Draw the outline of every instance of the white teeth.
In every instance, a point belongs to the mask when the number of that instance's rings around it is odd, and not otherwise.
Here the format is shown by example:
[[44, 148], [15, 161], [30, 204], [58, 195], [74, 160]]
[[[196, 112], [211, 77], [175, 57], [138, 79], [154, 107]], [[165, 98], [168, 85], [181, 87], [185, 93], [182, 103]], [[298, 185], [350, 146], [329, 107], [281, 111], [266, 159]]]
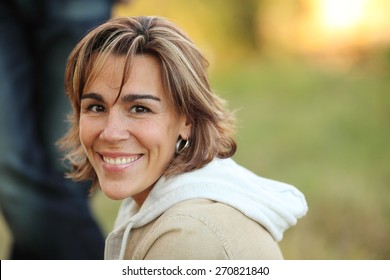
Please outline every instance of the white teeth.
[[140, 155], [136, 155], [138, 156], [126, 157], [122, 157], [112, 158], [104, 156], [103, 157], [104, 162], [105, 162], [112, 165], [121, 165], [128, 164], [135, 161], [140, 158]]

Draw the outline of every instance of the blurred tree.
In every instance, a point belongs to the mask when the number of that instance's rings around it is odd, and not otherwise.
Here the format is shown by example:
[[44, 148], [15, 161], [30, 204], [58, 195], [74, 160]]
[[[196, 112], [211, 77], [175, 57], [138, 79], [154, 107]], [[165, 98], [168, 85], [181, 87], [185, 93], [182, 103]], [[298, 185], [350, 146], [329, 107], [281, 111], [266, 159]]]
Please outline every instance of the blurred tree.
[[262, 1], [263, 0], [246, 0], [245, 2], [233, 0], [219, 0], [220, 3], [217, 3], [217, 5], [228, 5], [229, 9], [227, 13], [225, 25], [228, 28], [225, 30], [234, 30], [235, 34], [234, 39], [243, 44], [246, 45], [249, 50], [253, 50], [257, 49], [258, 40], [257, 39], [257, 21], [258, 9]]

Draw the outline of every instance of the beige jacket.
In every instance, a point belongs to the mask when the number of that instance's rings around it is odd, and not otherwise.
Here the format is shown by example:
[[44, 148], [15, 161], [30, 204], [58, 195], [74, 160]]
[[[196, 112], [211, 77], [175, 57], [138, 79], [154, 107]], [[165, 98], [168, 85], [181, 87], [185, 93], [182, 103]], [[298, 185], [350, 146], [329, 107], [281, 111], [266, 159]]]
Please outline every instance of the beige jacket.
[[106, 238], [105, 259], [256, 259], [263, 258], [267, 259], [282, 258], [276, 242], [281, 240], [286, 229], [296, 224], [298, 219], [304, 216], [307, 210], [307, 205], [303, 194], [293, 186], [258, 176], [236, 163], [231, 159], [215, 159], [207, 165], [195, 171], [182, 174], [168, 179], [163, 177], [158, 180], [140, 208], [130, 196], [122, 202], [113, 230]]
[[142, 227], [133, 230], [128, 243], [124, 258], [137, 260], [148, 259], [160, 260], [165, 259], [191, 259], [195, 260], [208, 259], [220, 260], [227, 259], [233, 260], [244, 259], [282, 259], [282, 255], [277, 244], [266, 230], [260, 225], [247, 217], [237, 210], [227, 205], [209, 200], [203, 199], [193, 199], [179, 203], [168, 210], [157, 219]]

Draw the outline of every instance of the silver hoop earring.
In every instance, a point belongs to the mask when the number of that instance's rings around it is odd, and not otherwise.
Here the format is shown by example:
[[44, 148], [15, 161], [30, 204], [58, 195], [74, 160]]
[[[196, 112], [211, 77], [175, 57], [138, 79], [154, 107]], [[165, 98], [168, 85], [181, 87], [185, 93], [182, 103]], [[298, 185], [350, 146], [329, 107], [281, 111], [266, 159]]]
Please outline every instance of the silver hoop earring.
[[189, 147], [189, 141], [190, 143], [189, 139], [185, 140], [180, 137], [181, 138], [177, 141], [176, 146], [176, 154], [178, 154], [182, 153], [185, 149]]

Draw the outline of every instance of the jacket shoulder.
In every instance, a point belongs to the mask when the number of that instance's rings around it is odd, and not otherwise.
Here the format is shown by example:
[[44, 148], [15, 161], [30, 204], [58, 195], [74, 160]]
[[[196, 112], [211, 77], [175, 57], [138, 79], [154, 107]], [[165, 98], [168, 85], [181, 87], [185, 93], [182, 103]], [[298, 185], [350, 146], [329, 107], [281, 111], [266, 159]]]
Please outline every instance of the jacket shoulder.
[[282, 255], [278, 245], [263, 227], [234, 208], [225, 204], [205, 199], [191, 199], [177, 204], [170, 208], [157, 219], [145, 226], [132, 231], [125, 257], [132, 259], [281, 259]]

